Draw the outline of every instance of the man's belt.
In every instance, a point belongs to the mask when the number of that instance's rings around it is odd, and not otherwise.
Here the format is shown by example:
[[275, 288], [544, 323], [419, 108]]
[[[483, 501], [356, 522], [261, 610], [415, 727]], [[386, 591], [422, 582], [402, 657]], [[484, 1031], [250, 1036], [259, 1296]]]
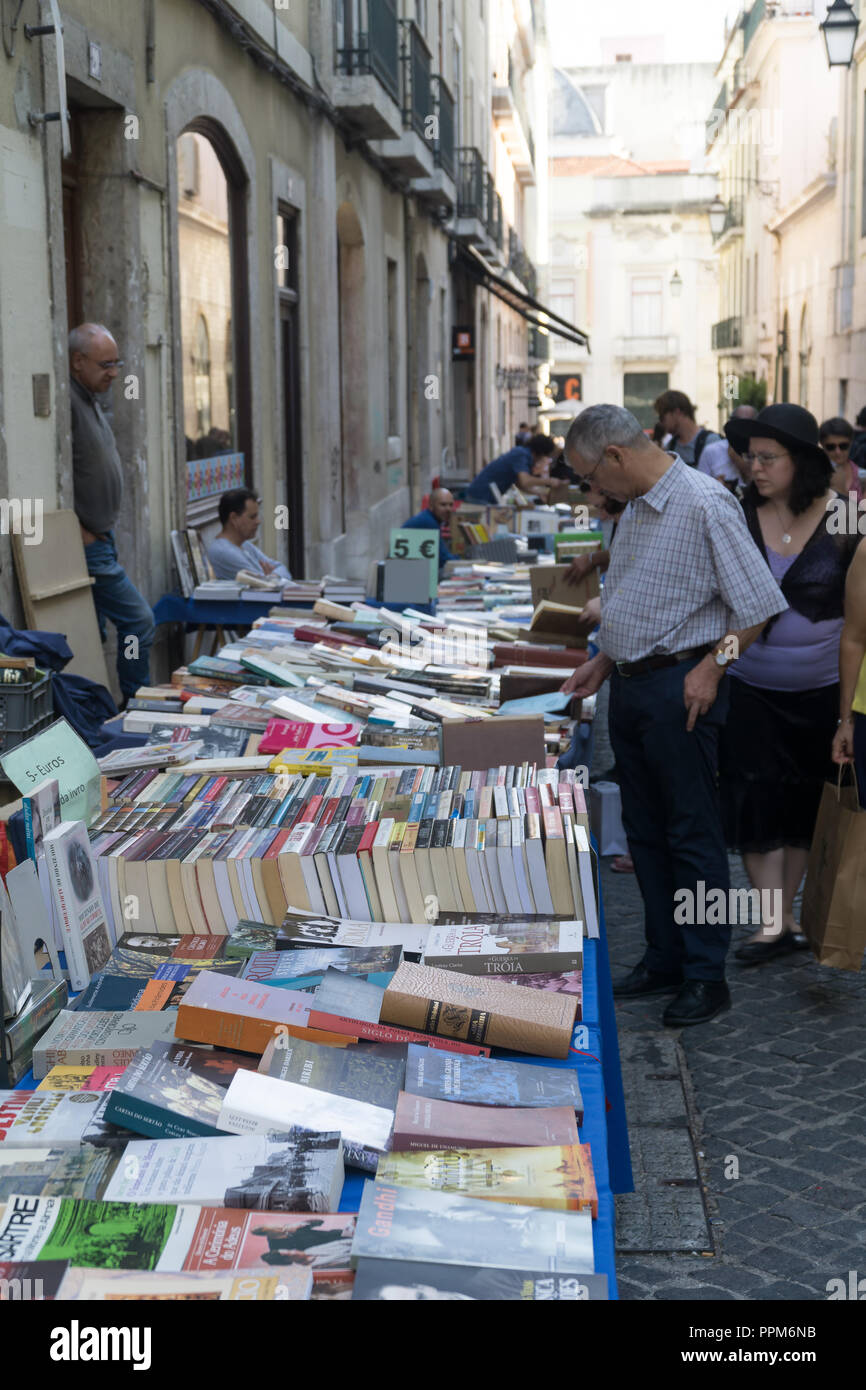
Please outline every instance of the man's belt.
[[615, 663], [618, 674], [625, 677], [635, 676], [661, 669], [672, 667], [684, 661], [703, 657], [715, 648], [716, 643], [711, 643], [685, 650], [672, 654], [650, 656], [635, 662], [619, 662]]

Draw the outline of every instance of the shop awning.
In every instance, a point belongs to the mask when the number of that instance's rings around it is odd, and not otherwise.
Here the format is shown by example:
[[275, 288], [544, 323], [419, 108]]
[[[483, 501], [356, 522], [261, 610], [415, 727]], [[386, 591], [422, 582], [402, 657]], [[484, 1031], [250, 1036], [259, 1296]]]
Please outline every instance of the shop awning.
[[514, 286], [502, 276], [496, 273], [479, 252], [471, 246], [453, 237], [453, 243], [456, 249], [456, 263], [481, 286], [507, 304], [533, 326], [590, 350], [589, 337], [585, 332], [553, 312], [540, 302]]

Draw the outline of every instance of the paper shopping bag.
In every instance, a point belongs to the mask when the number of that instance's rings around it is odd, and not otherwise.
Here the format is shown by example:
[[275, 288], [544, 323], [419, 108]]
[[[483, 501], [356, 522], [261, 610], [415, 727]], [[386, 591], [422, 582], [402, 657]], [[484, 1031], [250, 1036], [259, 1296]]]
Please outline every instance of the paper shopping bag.
[[808, 938], [818, 963], [838, 969], [860, 971], [866, 944], [866, 812], [860, 808], [855, 786], [841, 786], [841, 772], [839, 784], [827, 783], [824, 787], [811, 848], [803, 898], [802, 929]]

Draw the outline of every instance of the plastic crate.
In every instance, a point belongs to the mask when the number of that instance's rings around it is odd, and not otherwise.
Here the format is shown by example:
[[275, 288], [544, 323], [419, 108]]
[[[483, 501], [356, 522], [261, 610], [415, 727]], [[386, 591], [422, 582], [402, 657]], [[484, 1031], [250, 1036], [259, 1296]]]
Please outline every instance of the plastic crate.
[[25, 685], [0, 685], [0, 753], [5, 753], [36, 734], [51, 722], [54, 716], [52, 694], [52, 672], [41, 673], [37, 671], [38, 679]]

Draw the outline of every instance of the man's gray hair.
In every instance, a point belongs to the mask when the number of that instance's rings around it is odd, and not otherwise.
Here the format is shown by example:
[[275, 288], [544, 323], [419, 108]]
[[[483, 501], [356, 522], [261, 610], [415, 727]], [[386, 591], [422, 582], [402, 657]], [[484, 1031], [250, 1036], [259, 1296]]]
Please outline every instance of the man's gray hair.
[[621, 447], [640, 448], [650, 444], [637, 418], [624, 407], [612, 404], [599, 404], [588, 408], [575, 418], [570, 427], [565, 444], [566, 456], [575, 452], [586, 464], [593, 465], [599, 462], [606, 447], [616, 445]]
[[70, 355], [79, 352], [86, 354], [94, 339], [105, 334], [113, 339], [113, 335], [109, 329], [102, 324], [87, 322], [75, 327], [70, 331], [68, 341], [68, 348]]

